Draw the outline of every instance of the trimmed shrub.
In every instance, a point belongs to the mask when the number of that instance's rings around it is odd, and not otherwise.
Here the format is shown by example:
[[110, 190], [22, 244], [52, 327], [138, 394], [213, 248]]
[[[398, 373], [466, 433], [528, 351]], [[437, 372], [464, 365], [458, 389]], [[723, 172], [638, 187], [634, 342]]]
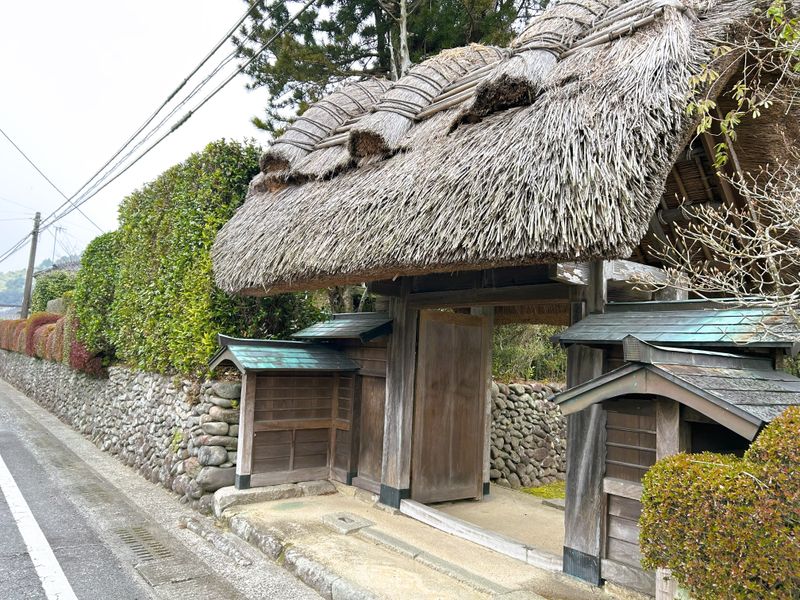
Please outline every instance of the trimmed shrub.
[[48, 339], [47, 352], [47, 359], [52, 361], [63, 362], [63, 342], [65, 318], [63, 317], [54, 324], [54, 328]]
[[35, 340], [35, 336], [38, 329], [45, 325], [54, 323], [62, 316], [49, 313], [35, 313], [27, 319], [24, 330], [25, 341], [22, 351], [29, 356], [36, 356]]
[[0, 348], [10, 351], [16, 351], [18, 335], [19, 336], [17, 327], [21, 324], [24, 326], [25, 320], [15, 319], [13, 320], [0, 320]]
[[33, 335], [34, 351], [34, 355], [38, 358], [43, 359], [47, 358], [46, 354], [46, 350], [49, 337], [55, 328], [55, 323], [48, 323], [37, 328]]
[[60, 271], [54, 271], [36, 277], [35, 285], [31, 295], [31, 313], [46, 311], [48, 301], [64, 297], [75, 288], [76, 275], [74, 272]]
[[800, 407], [791, 407], [765, 429], [741, 459], [732, 456], [707, 453], [695, 455], [680, 454], [657, 462], [645, 475], [640, 539], [644, 558], [643, 565], [648, 568], [669, 567], [674, 577], [697, 599], [780, 599], [797, 598], [800, 585]]
[[[84, 304], [80, 310], [81, 321], [86, 323], [87, 332], [77, 334], [93, 350], [101, 349], [110, 341], [118, 358], [132, 367], [153, 371], [200, 375], [205, 373], [208, 360], [216, 348], [216, 333], [239, 336], [284, 337], [319, 318], [320, 314], [309, 295], [297, 294], [266, 298], [245, 298], [223, 294], [213, 283], [210, 249], [218, 231], [244, 199], [250, 180], [259, 170], [258, 161], [262, 150], [254, 145], [223, 141], [210, 143], [205, 149], [165, 172], [154, 181], [124, 199], [120, 207], [120, 227], [114, 236], [118, 268], [109, 264], [107, 255], [103, 255], [104, 264], [95, 266], [93, 257], [85, 257], [83, 264], [94, 271], [86, 277], [107, 280], [116, 271], [110, 314], [102, 301]], [[103, 299], [111, 292], [103, 286]]]
[[80, 269], [76, 277], [73, 301], [76, 316], [82, 324], [78, 333], [81, 342], [92, 352], [105, 355], [109, 360], [113, 357], [114, 351], [112, 341], [113, 335], [110, 315], [114, 297], [116, 279], [119, 268], [117, 238], [117, 232], [110, 232], [95, 238], [87, 247], [82, 256]]

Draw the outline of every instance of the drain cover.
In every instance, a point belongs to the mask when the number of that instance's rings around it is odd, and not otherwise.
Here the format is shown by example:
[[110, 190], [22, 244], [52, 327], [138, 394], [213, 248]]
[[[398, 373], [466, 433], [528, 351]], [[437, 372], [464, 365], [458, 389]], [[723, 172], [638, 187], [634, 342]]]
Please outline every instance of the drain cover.
[[154, 536], [150, 531], [143, 527], [131, 527], [129, 528], [119, 529], [115, 531], [119, 538], [130, 548], [137, 559], [143, 562], [153, 560], [170, 558], [173, 556], [172, 552], [159, 541]]
[[351, 513], [343, 512], [338, 513], [331, 513], [322, 517], [323, 523], [335, 531], [346, 535], [357, 531], [363, 528], [374, 525], [375, 523]]

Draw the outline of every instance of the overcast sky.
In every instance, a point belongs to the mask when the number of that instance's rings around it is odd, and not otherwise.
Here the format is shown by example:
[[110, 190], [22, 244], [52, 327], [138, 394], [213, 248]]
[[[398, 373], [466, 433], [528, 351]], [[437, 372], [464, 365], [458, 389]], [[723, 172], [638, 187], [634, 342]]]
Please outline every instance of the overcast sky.
[[[67, 195], [72, 195], [128, 138], [239, 18], [248, 6], [238, 0], [97, 0], [17, 2], [7, 1], [0, 3], [0, 126]], [[211, 141], [223, 137], [240, 140], [251, 136], [264, 146], [269, 138], [250, 123], [250, 117], [260, 113], [266, 101], [266, 91], [245, 91], [246, 77], [240, 75], [175, 133], [127, 173], [81, 207], [105, 232], [116, 228], [118, 204], [123, 197]], [[33, 213], [38, 209], [45, 217], [64, 201], [0, 135], [0, 255], [31, 229]], [[65, 253], [65, 249], [81, 249], [100, 232], [75, 211], [58, 224], [67, 229], [58, 235], [65, 247], [57, 246], [56, 257]], [[51, 230], [43, 234], [36, 262], [52, 256], [54, 239]], [[28, 247], [0, 265], [0, 272], [23, 267], [27, 261]], [[218, 55], [220, 59], [233, 48], [226, 44]]]

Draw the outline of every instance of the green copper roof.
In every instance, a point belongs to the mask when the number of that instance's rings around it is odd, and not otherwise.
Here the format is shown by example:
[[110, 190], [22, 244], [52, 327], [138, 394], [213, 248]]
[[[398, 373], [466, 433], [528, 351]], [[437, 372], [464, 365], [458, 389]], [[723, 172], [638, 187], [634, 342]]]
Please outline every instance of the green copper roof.
[[209, 364], [213, 368], [224, 362], [231, 362], [241, 371], [268, 371], [272, 370], [289, 371], [357, 371], [359, 366], [341, 352], [323, 345], [296, 341], [248, 340], [219, 336], [219, 342], [222, 348], [211, 360]]
[[607, 313], [590, 315], [577, 323], [558, 336], [561, 344], [597, 344], [620, 343], [628, 334], [648, 342], [671, 345], [704, 346], [739, 346], [789, 348], [800, 341], [800, 327], [789, 317], [765, 308], [746, 308], [738, 307], [704, 308], [690, 302], [676, 303], [629, 303], [607, 306]]
[[358, 339], [365, 342], [391, 333], [391, 318], [385, 313], [373, 313], [350, 313], [334, 314], [331, 320], [318, 323], [296, 333], [291, 336], [300, 339], [319, 339], [323, 340], [342, 339]]

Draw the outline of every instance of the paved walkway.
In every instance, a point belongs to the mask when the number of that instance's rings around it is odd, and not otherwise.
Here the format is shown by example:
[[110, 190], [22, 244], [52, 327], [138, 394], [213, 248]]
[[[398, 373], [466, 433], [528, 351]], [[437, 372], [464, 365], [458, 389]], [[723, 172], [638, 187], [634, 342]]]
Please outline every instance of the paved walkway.
[[561, 556], [564, 543], [564, 512], [555, 508], [544, 505], [542, 500], [524, 492], [513, 490], [492, 484], [490, 496], [478, 501], [468, 500], [434, 505], [435, 508], [447, 514], [541, 550]]
[[[558, 573], [548, 572], [443, 532], [408, 517], [375, 504], [376, 496], [348, 486], [339, 486], [339, 493], [323, 496], [288, 498], [227, 508], [221, 515], [237, 529], [241, 519], [270, 540], [270, 547], [290, 548], [315, 562], [332, 575], [349, 581], [379, 598], [393, 599], [428, 598], [461, 600], [492, 598], [496, 599], [599, 600], [613, 597], [604, 591]], [[349, 522], [355, 525], [354, 530], [344, 534]]]
[[195, 534], [178, 526], [181, 517], [205, 520], [212, 530], [214, 524], [178, 502], [177, 496], [147, 481], [97, 447], [0, 379], [0, 544], [0, 598], [7, 600], [30, 599], [67, 600], [212, 599], [234, 600], [248, 598], [312, 600], [320, 597], [307, 586], [233, 535], [226, 536], [249, 566], [241, 565]]

